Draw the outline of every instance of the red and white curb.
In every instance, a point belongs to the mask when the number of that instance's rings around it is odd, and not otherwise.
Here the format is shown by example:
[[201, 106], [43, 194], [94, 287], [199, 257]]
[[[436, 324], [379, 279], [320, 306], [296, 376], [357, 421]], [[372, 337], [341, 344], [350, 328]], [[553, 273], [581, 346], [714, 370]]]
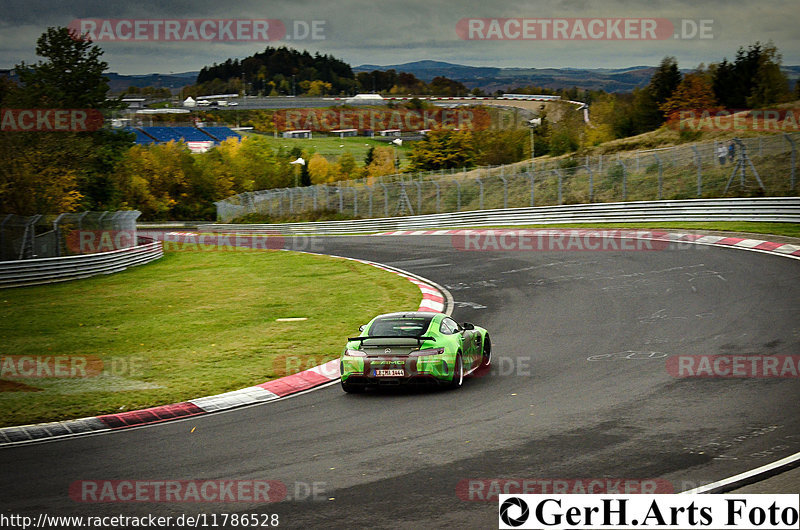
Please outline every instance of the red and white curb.
[[[494, 236], [499, 239], [503, 236], [528, 236], [532, 237], [541, 236], [547, 237], [576, 235], [580, 237], [593, 234], [600, 236], [658, 241], [662, 242], [718, 246], [763, 252], [793, 258], [800, 259], [800, 245], [773, 242], [749, 238], [660, 231], [652, 231], [632, 229], [441, 229], [439, 230], [407, 230], [393, 231], [375, 234], [379, 236], [414, 236], [437, 235], [462, 236]], [[495, 250], [503, 250], [501, 245]], [[551, 250], [563, 250], [557, 248]]]
[[[340, 378], [339, 359], [334, 360], [298, 373], [257, 385], [217, 395], [198, 398], [184, 402], [145, 409], [64, 421], [0, 428], [0, 446], [15, 445], [49, 439], [104, 432], [186, 418], [279, 399], [336, 381]], [[442, 288], [431, 282], [407, 272], [369, 261], [333, 256], [373, 266], [400, 276], [417, 285], [423, 295], [418, 311], [445, 312], [452, 309], [452, 302], [448, 300], [449, 294]]]

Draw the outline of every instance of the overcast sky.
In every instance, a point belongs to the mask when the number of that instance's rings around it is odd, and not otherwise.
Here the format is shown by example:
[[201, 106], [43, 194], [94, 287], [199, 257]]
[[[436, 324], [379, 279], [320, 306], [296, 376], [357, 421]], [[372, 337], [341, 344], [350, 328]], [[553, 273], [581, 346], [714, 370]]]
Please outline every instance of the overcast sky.
[[[772, 40], [783, 55], [783, 65], [800, 65], [800, 31], [796, 30], [800, 4], [797, 0], [562, 0], [475, 0], [453, 1], [419, 0], [74, 0], [68, 2], [41, 0], [0, 0], [0, 68], [10, 68], [21, 61], [36, 62], [35, 42], [48, 26], [67, 26], [75, 19], [118, 19], [145, 20], [178, 19], [267, 19], [281, 22], [291, 38], [295, 29], [304, 30], [316, 20], [317, 38], [273, 40], [269, 42], [98, 42], [111, 71], [126, 74], [189, 72], [228, 58], [243, 58], [269, 46], [283, 45], [331, 54], [355, 66], [363, 64], [391, 65], [420, 60], [438, 60], [475, 66], [609, 68], [657, 64], [666, 54], [677, 57], [681, 69], [733, 57], [738, 47]], [[703, 20], [707, 38], [640, 40], [581, 40], [578, 32], [573, 40], [541, 40], [541, 24], [535, 39], [515, 40], [519, 28], [512, 23], [501, 40], [461, 39], [457, 30], [460, 20], [488, 19], [483, 32], [489, 34], [491, 19], [528, 19], [611, 18], [668, 19], [677, 34], [684, 25], [688, 33]], [[592, 28], [596, 35], [602, 26], [596, 25]], [[568, 31], [577, 30], [572, 21]]]

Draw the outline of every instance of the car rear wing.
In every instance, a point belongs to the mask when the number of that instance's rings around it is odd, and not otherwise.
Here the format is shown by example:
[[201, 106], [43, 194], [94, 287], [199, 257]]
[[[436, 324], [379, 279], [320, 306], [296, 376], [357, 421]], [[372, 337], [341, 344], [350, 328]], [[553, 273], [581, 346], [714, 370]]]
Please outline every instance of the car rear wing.
[[348, 338], [348, 341], [361, 342], [368, 340], [377, 339], [376, 341], [378, 345], [388, 345], [397, 344], [404, 345], [409, 344], [414, 340], [419, 348], [424, 341], [436, 341], [436, 337], [426, 336], [415, 337], [413, 336], [375, 336], [363, 336]]

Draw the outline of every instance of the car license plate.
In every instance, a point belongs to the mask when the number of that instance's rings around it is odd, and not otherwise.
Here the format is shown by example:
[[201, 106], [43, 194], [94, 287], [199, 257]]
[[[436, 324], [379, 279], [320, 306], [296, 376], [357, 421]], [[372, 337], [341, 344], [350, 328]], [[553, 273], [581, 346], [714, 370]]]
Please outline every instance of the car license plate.
[[375, 369], [375, 377], [401, 377], [405, 375], [403, 369]]

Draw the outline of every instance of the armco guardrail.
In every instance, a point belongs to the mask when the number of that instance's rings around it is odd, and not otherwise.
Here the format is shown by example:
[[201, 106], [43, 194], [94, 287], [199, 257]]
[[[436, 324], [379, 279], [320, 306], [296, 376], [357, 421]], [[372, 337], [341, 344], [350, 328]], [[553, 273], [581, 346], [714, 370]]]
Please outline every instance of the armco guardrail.
[[752, 198], [706, 199], [589, 204], [471, 211], [414, 216], [320, 222], [265, 224], [209, 224], [197, 226], [200, 232], [245, 232], [260, 231], [285, 234], [337, 234], [379, 232], [384, 231], [510, 225], [583, 223], [697, 221], [705, 222], [729, 221], [800, 222], [800, 198], [794, 197], [776, 198]]
[[88, 277], [101, 274], [108, 274], [122, 271], [130, 267], [151, 262], [163, 256], [163, 245], [161, 241], [152, 241], [133, 247], [107, 252], [63, 257], [8, 261], [0, 262], [0, 288], [17, 287], [57, 282]]

